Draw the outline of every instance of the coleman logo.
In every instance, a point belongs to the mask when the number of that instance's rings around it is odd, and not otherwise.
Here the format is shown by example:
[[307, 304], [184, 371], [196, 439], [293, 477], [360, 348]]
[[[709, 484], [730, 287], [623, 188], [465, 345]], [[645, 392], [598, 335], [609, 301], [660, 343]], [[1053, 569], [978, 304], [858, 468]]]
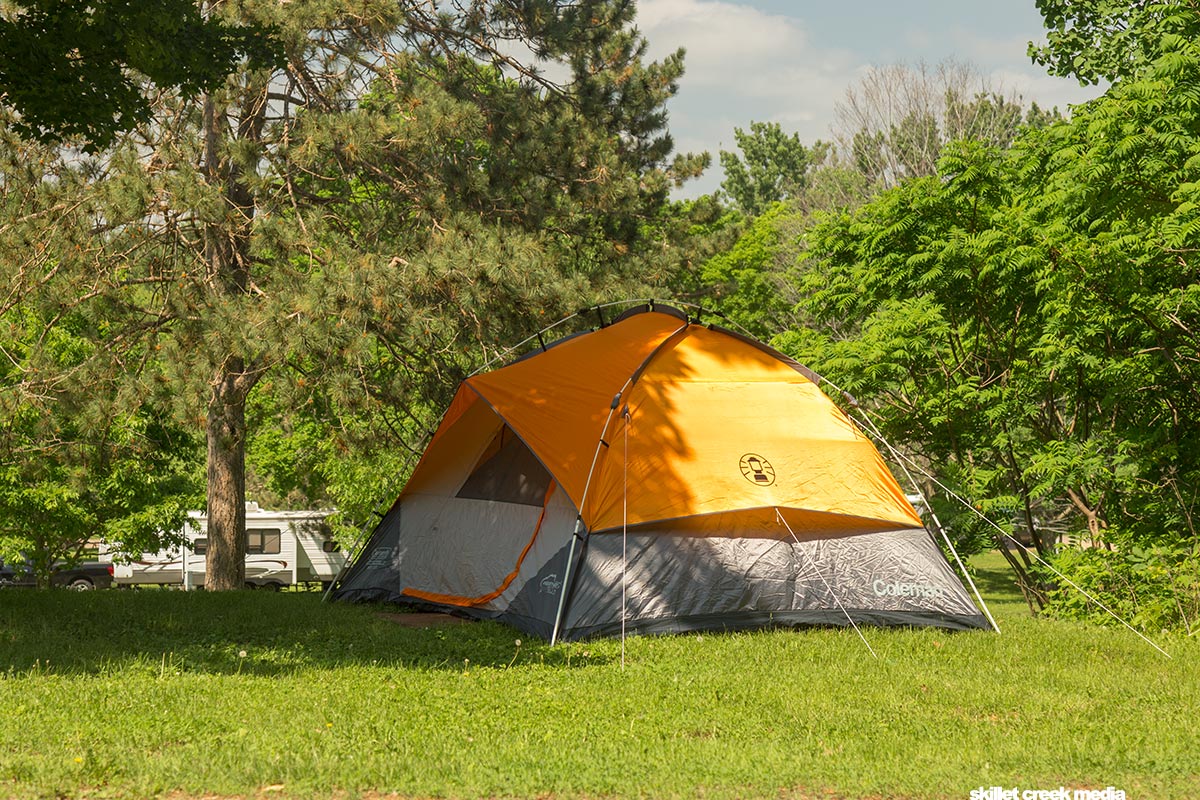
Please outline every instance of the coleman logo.
[[938, 599], [942, 598], [944, 593], [943, 588], [926, 583], [904, 582], [887, 582], [877, 578], [872, 584], [872, 588], [876, 597], [914, 597]]
[[750, 482], [760, 486], [769, 486], [774, 483], [776, 475], [773, 466], [764, 457], [751, 453], [747, 453], [741, 457], [739, 465], [742, 475]]
[[558, 580], [556, 574], [550, 574], [540, 581], [540, 593], [556, 594], [562, 586], [562, 582]]

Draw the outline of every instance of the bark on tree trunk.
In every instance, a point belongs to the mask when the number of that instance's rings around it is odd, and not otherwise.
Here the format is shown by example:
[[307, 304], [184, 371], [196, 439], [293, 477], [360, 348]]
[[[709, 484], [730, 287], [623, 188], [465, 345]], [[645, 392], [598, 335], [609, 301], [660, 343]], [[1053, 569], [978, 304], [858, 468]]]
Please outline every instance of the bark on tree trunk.
[[1009, 564], [1015, 577], [1016, 584], [1027, 604], [1032, 615], [1036, 616], [1040, 610], [1045, 607], [1047, 600], [1045, 589], [1035, 581], [1028, 571], [1030, 565], [1028, 557], [1022, 551], [1020, 560], [1009, 548], [1008, 542], [1004, 536], [996, 535], [995, 540], [999, 551]]
[[240, 359], [230, 359], [215, 379], [207, 417], [207, 529], [208, 545], [205, 575], [205, 588], [211, 591], [242, 589], [245, 585], [245, 443], [246, 439], [245, 408], [246, 393], [240, 384], [245, 380]]
[[1086, 521], [1091, 545], [1094, 546], [1099, 542], [1101, 529], [1107, 529], [1108, 525], [1101, 515], [1098, 505], [1094, 507], [1089, 503], [1085, 494], [1082, 489], [1077, 491], [1068, 488], [1067, 493], [1072, 503], [1084, 517]]
[[[216, 591], [240, 589], [245, 586], [245, 454], [246, 435], [245, 406], [250, 391], [262, 373], [263, 364], [244, 353], [225, 355], [212, 380], [207, 417], [207, 480], [208, 548], [205, 573], [205, 588]], [[210, 93], [204, 100], [205, 147], [204, 170], [208, 182], [221, 190], [227, 205], [224, 217], [209, 222], [205, 230], [205, 258], [209, 265], [211, 290], [220, 297], [234, 297], [246, 294], [250, 283], [248, 254], [250, 221], [253, 217], [253, 196], [240, 180], [240, 174], [223, 151], [222, 143], [230, 125], [225, 112], [218, 110]], [[252, 120], [261, 120], [261, 108]]]

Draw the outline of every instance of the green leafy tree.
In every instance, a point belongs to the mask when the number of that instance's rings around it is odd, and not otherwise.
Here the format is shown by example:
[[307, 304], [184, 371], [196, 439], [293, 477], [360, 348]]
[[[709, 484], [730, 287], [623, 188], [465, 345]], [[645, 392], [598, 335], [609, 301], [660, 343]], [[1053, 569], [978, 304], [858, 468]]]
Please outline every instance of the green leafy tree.
[[[1033, 493], [1023, 470], [1035, 437], [1030, 429], [1042, 386], [1028, 365], [1028, 353], [1042, 334], [1032, 261], [1012, 256], [1017, 247], [1012, 232], [997, 224], [1011, 215], [1006, 161], [1001, 151], [973, 141], [949, 145], [936, 175], [907, 181], [857, 210], [828, 218], [809, 233], [805, 269], [798, 274], [801, 311], [817, 323], [815, 330], [794, 331], [776, 338], [777, 344], [863, 402], [886, 436], [939, 479], [969, 497], [984, 498], [984, 510], [1030, 532], [1039, 530], [1033, 519], [1060, 516], [1060, 508]], [[940, 514], [964, 550], [976, 549], [983, 543], [970, 513], [949, 513]], [[1002, 548], [1021, 578], [1021, 585], [1033, 603], [1045, 599], [1026, 558]], [[1050, 542], [1039, 536], [1035, 545], [1044, 552]], [[932, 483], [920, 488], [934, 496]]]
[[[303, 411], [289, 425], [295, 435], [315, 421], [348, 452], [404, 438], [415, 442], [434, 422], [442, 400], [486, 348], [639, 278], [645, 237], [656, 232], [672, 175], [663, 107], [682, 68], [678, 52], [659, 63], [644, 62], [646, 44], [633, 27], [633, 4], [606, 0], [519, 3], [485, 0], [442, 8], [419, 2], [369, 4], [349, 10], [305, 2], [284, 4], [262, 1], [215, 7], [227, 25], [259, 25], [277, 30], [287, 61], [283, 70], [243, 68], [197, 103], [175, 95], [160, 97], [152, 120], [99, 158], [57, 163], [68, 179], [32, 199], [44, 225], [54, 206], [80, 207], [75, 228], [49, 239], [44, 271], [13, 273], [22, 304], [68, 299], [78, 313], [116, 334], [104, 357], [124, 359], [138, 347], [156, 354], [179, 416], [204, 431], [207, 444], [208, 588], [226, 589], [242, 586], [246, 456], [256, 392], [270, 390], [266, 408]], [[262, 469], [261, 485], [286, 486], [277, 458]], [[567, 74], [552, 81], [541, 73], [539, 63], [559, 63]], [[324, 470], [348, 485], [354, 470]], [[520, 42], [536, 57], [521, 63], [514, 42]], [[690, 168], [676, 161], [675, 176]]]
[[741, 156], [735, 152], [720, 151], [720, 161], [725, 176], [720, 188], [748, 216], [757, 216], [773, 203], [798, 196], [807, 182], [806, 174], [812, 161], [820, 159], [825, 146], [819, 142], [811, 150], [800, 142], [798, 134], [785, 134], [778, 123], [751, 122], [749, 132], [735, 127], [734, 137]]
[[1071, 124], [1054, 126], [1029, 137], [1021, 151], [1034, 189], [1029, 195], [1028, 233], [1045, 262], [1038, 279], [1049, 321], [1039, 355], [1048, 371], [1070, 387], [1056, 413], [1074, 421], [1074, 433], [1087, 444], [1066, 444], [1033, 463], [1032, 470], [1048, 486], [1061, 486], [1081, 472], [1091, 479], [1068, 494], [1095, 537], [1110, 528], [1143, 544], [1189, 541], [1198, 544], [1192, 487], [1200, 473], [1195, 451], [1200, 355], [1200, 288], [1196, 283], [1195, 263], [1199, 226], [1196, 164], [1200, 162], [1199, 110], [1190, 98], [1200, 89], [1200, 50], [1193, 39], [1169, 34], [1159, 44], [1161, 56], [1135, 77], [1119, 82], [1101, 99], [1077, 110]]
[[196, 0], [97, 0], [85, 3], [62, 0], [11, 1], [0, 4], [0, 100], [19, 112], [14, 123], [19, 130], [48, 142], [82, 138], [89, 149], [104, 149], [116, 135], [152, 118], [152, 91], [174, 89], [189, 97], [216, 86], [246, 57], [264, 67], [279, 61], [270, 31], [261, 25], [232, 25], [206, 14]]
[[[740, 241], [705, 262], [699, 274], [704, 287], [692, 292], [755, 333], [768, 338], [785, 329], [800, 330], [817, 323], [798, 297], [797, 265], [806, 247], [805, 232], [822, 212], [840, 212], [861, 206], [884, 189], [910, 179], [937, 174], [937, 165], [948, 142], [960, 140], [979, 142], [998, 151], [1009, 148], [1022, 127], [1043, 127], [1059, 116], [1021, 103], [1020, 98], [994, 91], [974, 67], [949, 60], [933, 67], [898, 65], [873, 69], [848, 91], [838, 109], [837, 147], [817, 142], [807, 153], [802, 179], [792, 181], [784, 205], [758, 208], [759, 218], [742, 225]], [[771, 151], [766, 145], [783, 134], [764, 130], [757, 149]]]
[[1164, 36], [1196, 36], [1200, 6], [1193, 0], [1181, 0], [1130, 2], [1119, 0], [1035, 0], [1047, 31], [1047, 44], [1029, 43], [1028, 52], [1034, 63], [1045, 67], [1051, 75], [1076, 77], [1083, 85], [1128, 78], [1142, 72], [1162, 55]]
[[806, 225], [805, 217], [786, 204], [777, 203], [739, 229], [739, 235], [733, 242], [705, 260], [698, 274], [705, 302], [742, 328], [765, 341], [795, 321], [792, 312], [797, 299], [786, 275], [800, 254], [800, 237]]
[[[1200, 157], [1195, 96], [1200, 88], [1200, 47], [1177, 35], [1161, 41], [1161, 56], [1142, 72], [1115, 85], [1104, 97], [1076, 110], [1072, 120], [1026, 130], [1007, 152], [961, 143], [946, 148], [935, 177], [905, 182], [855, 212], [835, 216], [813, 230], [799, 294], [803, 310], [822, 322], [822, 333], [796, 332], [779, 343], [868, 403], [882, 419], [882, 429], [940, 480], [979, 500], [984, 511], [1028, 536], [1046, 559], [1061, 535], [1118, 546], [1122, 554], [1160, 549], [1181, 565], [1198, 545], [1193, 487], [1200, 473], [1196, 454], [1200, 300], [1193, 263], [1200, 233], [1195, 169]], [[1049, 585], [1007, 548], [1001, 549], [1013, 562], [1032, 604], [1045, 603]]]
[[[133, 554], [161, 548], [182, 526], [188, 505], [200, 495], [198, 442], [169, 417], [158, 386], [144, 374], [132, 383], [124, 377], [91, 374], [90, 349], [105, 336], [84, 336], [83, 320], [69, 313], [51, 324], [28, 309], [10, 316], [6, 339], [0, 342], [5, 358], [0, 365], [0, 404], [7, 420], [0, 441], [0, 559], [13, 563], [28, 562], [40, 586], [49, 584], [52, 569], [60, 562], [75, 563], [89, 545], [99, 540], [111, 543], [113, 552]], [[14, 393], [24, 375], [55, 375], [50, 381], [38, 382], [38, 392]]]

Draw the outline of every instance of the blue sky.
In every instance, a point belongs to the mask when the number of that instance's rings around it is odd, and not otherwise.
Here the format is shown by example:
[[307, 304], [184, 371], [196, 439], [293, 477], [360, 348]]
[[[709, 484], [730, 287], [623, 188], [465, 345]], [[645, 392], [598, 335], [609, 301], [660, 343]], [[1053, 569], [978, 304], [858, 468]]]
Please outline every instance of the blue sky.
[[[733, 148], [733, 127], [747, 128], [751, 120], [777, 122], [806, 142], [829, 138], [836, 104], [869, 67], [923, 61], [931, 66], [950, 57], [976, 66], [996, 90], [1018, 94], [1043, 106], [1064, 108], [1100, 94], [1096, 87], [1081, 87], [1076, 80], [1049, 77], [1026, 56], [1027, 41], [1043, 39], [1041, 19], [1033, 0], [737, 0], [639, 0], [638, 25], [649, 41], [652, 59], [684, 46], [686, 68], [678, 95], [669, 103], [670, 127], [678, 152], [708, 150], [716, 161], [717, 150]], [[715, 190], [720, 182], [719, 166], [714, 166], [707, 175], [684, 190], [684, 197]]]

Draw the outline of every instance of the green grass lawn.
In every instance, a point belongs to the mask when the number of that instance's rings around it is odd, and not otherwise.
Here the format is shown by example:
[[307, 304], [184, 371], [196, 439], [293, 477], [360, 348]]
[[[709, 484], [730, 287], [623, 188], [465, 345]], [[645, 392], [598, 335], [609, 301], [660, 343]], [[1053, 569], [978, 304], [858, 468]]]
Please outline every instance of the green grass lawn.
[[623, 670], [618, 640], [549, 646], [491, 622], [412, 630], [381, 617], [378, 608], [321, 604], [317, 593], [0, 592], [0, 797], [380, 797], [603, 797], [966, 798], [980, 786], [1032, 789], [1117, 787], [1130, 798], [1200, 798], [1200, 641], [1179, 636], [1156, 639], [1174, 656], [1170, 661], [1125, 630], [1030, 618], [993, 554], [980, 560], [982, 587], [1004, 632], [953, 634], [928, 630], [865, 629], [877, 660], [849, 630], [804, 630], [630, 639]]

